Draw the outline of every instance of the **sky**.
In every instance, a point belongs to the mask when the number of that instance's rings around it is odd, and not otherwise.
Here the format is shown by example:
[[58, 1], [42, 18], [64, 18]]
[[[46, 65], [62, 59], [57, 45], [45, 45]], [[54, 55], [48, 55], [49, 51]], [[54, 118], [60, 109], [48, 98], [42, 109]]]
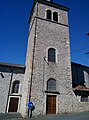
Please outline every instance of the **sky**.
[[[25, 64], [26, 59], [26, 55], [28, 38], [29, 25], [28, 21], [30, 14], [33, 2], [33, 0], [0, 0], [0, 62], [4, 62], [16, 64]], [[71, 59], [72, 63], [73, 62], [88, 66], [89, 66], [89, 54], [84, 54], [88, 52], [89, 52], [89, 36], [86, 35], [87, 32], [89, 32], [89, 0], [53, 0], [54, 2], [68, 7], [70, 8], [68, 15], [69, 15], [69, 22], [70, 40]]]

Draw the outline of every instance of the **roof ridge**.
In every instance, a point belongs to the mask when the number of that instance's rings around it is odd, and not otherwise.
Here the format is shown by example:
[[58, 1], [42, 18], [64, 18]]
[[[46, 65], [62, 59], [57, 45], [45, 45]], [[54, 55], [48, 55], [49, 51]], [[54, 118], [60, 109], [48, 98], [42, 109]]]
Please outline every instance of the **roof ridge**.
[[25, 65], [21, 64], [17, 64], [4, 62], [0, 62], [0, 65], [8, 66], [17, 67], [25, 67]]

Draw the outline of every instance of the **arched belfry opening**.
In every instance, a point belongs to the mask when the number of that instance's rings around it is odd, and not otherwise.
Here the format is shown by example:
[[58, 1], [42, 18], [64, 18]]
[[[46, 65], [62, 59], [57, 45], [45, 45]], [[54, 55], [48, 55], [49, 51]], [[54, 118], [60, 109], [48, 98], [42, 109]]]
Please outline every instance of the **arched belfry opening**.
[[55, 12], [53, 14], [53, 20], [57, 22], [58, 22], [58, 14], [59, 13]]
[[49, 20], [53, 19], [52, 18], [52, 14], [51, 16], [52, 12], [51, 10], [47, 10], [47, 13], [46, 18]]

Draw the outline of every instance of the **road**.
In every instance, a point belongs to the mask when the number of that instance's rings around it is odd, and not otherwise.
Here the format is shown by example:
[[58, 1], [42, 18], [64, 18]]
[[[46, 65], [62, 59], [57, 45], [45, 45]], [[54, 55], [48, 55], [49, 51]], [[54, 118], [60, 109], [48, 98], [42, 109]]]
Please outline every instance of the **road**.
[[72, 114], [74, 113], [70, 114], [59, 115], [53, 116], [48, 116], [41, 118], [32, 118], [32, 120], [89, 120], [89, 112], [84, 112], [82, 113], [78, 113]]
[[[72, 113], [72, 114], [63, 114], [63, 115], [49, 115], [49, 116], [43, 116], [43, 117], [35, 117], [35, 118], [31, 118], [31, 119], [29, 119], [29, 120], [89, 120], [89, 112], [75, 113], [74, 114]], [[0, 120], [26, 120], [26, 119], [21, 118], [21, 116], [17, 114], [0, 114]], [[28, 120], [28, 119], [27, 120]]]

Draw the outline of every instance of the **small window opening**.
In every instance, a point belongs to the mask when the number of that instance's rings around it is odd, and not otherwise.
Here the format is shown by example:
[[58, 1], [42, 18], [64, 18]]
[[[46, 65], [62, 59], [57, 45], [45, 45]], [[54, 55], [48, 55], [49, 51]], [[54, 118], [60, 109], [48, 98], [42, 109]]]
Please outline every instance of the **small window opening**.
[[49, 48], [48, 53], [48, 61], [53, 62], [57, 61], [56, 60], [56, 50], [53, 48]]
[[81, 102], [88, 102], [88, 96], [86, 95], [82, 95], [81, 98]]
[[57, 22], [58, 22], [58, 14], [59, 13], [55, 12], [53, 14], [53, 20]]
[[16, 81], [13, 82], [12, 89], [12, 93], [18, 93], [19, 91], [19, 84], [20, 82], [16, 80]]
[[50, 78], [47, 82], [47, 90], [50, 91], [56, 91], [56, 80], [55, 80], [51, 78], [51, 80]]
[[51, 14], [52, 14], [51, 10], [47, 10], [47, 14], [46, 18], [50, 20], [51, 20]]

